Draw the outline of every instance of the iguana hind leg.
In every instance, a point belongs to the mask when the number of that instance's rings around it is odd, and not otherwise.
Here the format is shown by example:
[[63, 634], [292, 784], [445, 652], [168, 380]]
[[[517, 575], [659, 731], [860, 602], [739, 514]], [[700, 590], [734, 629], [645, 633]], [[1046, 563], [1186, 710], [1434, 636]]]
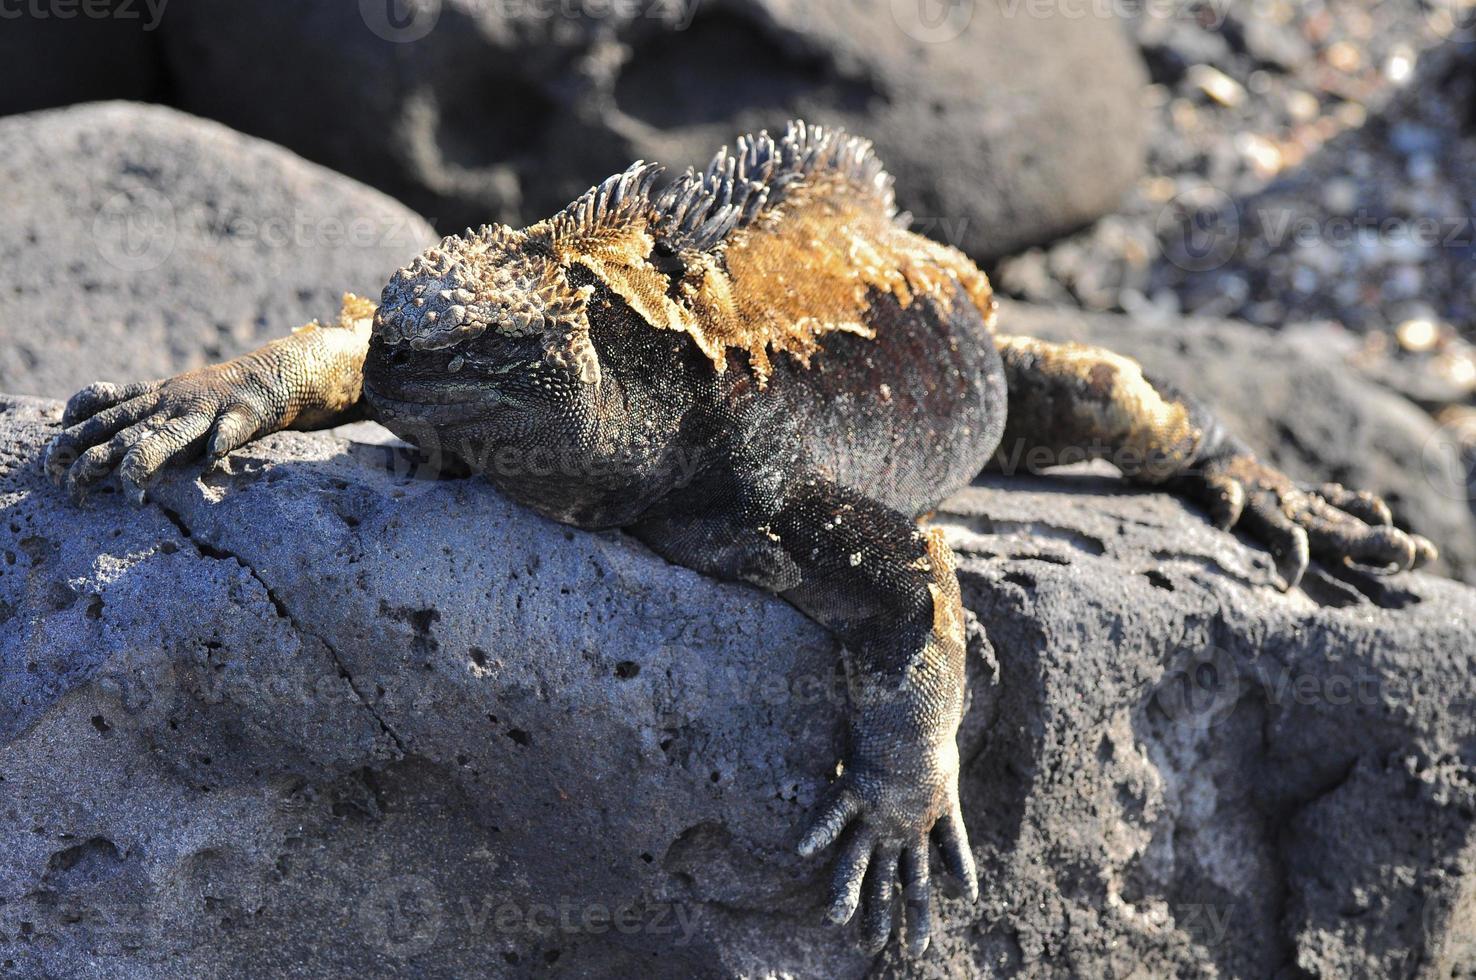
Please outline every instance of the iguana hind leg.
[[1350, 491], [1338, 485], [1304, 486], [1258, 460], [1250, 449], [1224, 430], [1207, 409], [1167, 385], [1147, 379], [1135, 361], [1096, 347], [1001, 335], [997, 342], [1005, 367], [1009, 396], [1008, 421], [994, 462], [1007, 471], [1037, 471], [1048, 466], [1094, 458], [1108, 459], [1133, 480], [1180, 491], [1202, 503], [1221, 527], [1240, 526], [1271, 549], [1288, 588], [1299, 583], [1311, 556], [1392, 569], [1409, 569], [1433, 560], [1437, 551], [1427, 539], [1393, 528], [1388, 507], [1375, 495]]
[[360, 411], [363, 368], [376, 304], [346, 293], [338, 320], [325, 326], [314, 322], [239, 358], [160, 381], [116, 385], [101, 382], [80, 390], [67, 404], [62, 420], [67, 428], [49, 444], [44, 462], [49, 476], [77, 496], [116, 469], [127, 493], [140, 501], [147, 483], [169, 462], [187, 459], [206, 451], [214, 461], [253, 439], [286, 428], [323, 428], [353, 420]]

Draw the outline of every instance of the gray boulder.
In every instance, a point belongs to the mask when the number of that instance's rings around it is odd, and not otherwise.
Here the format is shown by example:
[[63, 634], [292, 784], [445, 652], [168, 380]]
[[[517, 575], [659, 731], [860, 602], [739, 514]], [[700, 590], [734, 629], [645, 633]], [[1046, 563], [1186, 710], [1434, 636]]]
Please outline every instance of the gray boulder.
[[1398, 522], [1435, 540], [1443, 552], [1440, 570], [1468, 581], [1476, 577], [1476, 516], [1458, 441], [1410, 401], [1358, 376], [1308, 337], [1278, 336], [1234, 321], [1187, 319], [1168, 327], [1142, 323], [1129, 317], [1004, 302], [999, 327], [1006, 332], [1101, 345], [1138, 359], [1148, 372], [1202, 399], [1265, 458], [1297, 478], [1318, 482], [1332, 480], [1380, 493], [1388, 500]]
[[0, 119], [0, 203], [0, 254], [9, 287], [0, 292], [0, 390], [63, 397], [94, 380], [131, 380], [164, 376], [236, 355], [315, 317], [335, 315], [343, 290], [377, 297], [389, 273], [437, 237], [420, 217], [386, 197], [269, 144], [169, 109], [128, 103], [104, 103]]
[[1476, 728], [1472, 589], [1422, 573], [1375, 581], [1313, 569], [1304, 591], [1277, 592], [1270, 560], [1172, 499], [1086, 472], [1035, 480], [988, 478], [951, 500], [938, 516], [959, 556], [966, 603], [990, 635], [971, 642], [972, 700], [962, 734], [964, 802], [985, 896], [971, 908], [945, 886], [933, 951], [922, 962], [860, 955], [847, 932], [821, 926], [824, 866], [794, 857], [795, 830], [839, 751], [838, 649], [783, 602], [668, 565], [623, 535], [575, 532], [522, 511], [481, 482], [436, 479], [392, 446], [360, 435], [280, 434], [246, 448], [210, 477], [173, 471], [137, 511], [106, 491], [74, 510], [39, 476], [39, 445], [56, 429], [57, 403], [12, 398], [0, 415], [0, 966], [17, 977], [454, 976], [1049, 976], [1198, 975], [1445, 976], [1476, 968]]
[[292, 148], [303, 155], [390, 192], [449, 232], [490, 220], [525, 223], [545, 216], [638, 157], [680, 167], [700, 163], [743, 131], [780, 127], [791, 116], [848, 128], [873, 138], [897, 177], [901, 201], [932, 234], [988, 259], [1052, 238], [1107, 213], [1142, 171], [1141, 99], [1144, 70], [1116, 21], [1082, 10], [1004, 0], [957, 4], [895, 0], [814, 4], [808, 0], [656, 0], [634, 3], [488, 3], [473, 0], [343, 3], [195, 1], [169, 8], [160, 35], [180, 106]]

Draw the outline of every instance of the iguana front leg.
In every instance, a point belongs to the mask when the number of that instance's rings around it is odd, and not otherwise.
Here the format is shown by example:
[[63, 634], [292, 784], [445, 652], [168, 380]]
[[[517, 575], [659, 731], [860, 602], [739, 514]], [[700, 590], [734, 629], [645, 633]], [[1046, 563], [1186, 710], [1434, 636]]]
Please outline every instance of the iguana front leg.
[[160, 381], [117, 385], [97, 382], [70, 398], [62, 418], [66, 429], [49, 444], [44, 462], [49, 476], [75, 497], [116, 469], [125, 489], [135, 501], [142, 501], [146, 485], [166, 463], [197, 456], [203, 448], [216, 461], [250, 440], [285, 428], [318, 429], [354, 420], [360, 408], [363, 368], [376, 304], [346, 293], [338, 321], [327, 326], [314, 322], [241, 357]]
[[1336, 562], [1350, 561], [1378, 569], [1406, 570], [1434, 560], [1437, 550], [1428, 539], [1393, 528], [1389, 509], [1375, 494], [1351, 491], [1337, 484], [1304, 486], [1259, 460], [1247, 446], [1224, 429], [1206, 408], [1166, 384], [1145, 378], [1136, 361], [1085, 345], [1008, 336], [997, 338], [1008, 384], [1009, 421], [995, 460], [1004, 468], [1033, 470], [1071, 460], [1105, 457], [1135, 481], [1179, 491], [1201, 503], [1220, 527], [1239, 526], [1270, 548], [1287, 588], [1297, 586], [1313, 556]]
[[806, 857], [839, 841], [839, 857], [832, 880], [829, 917], [845, 924], [861, 905], [866, 947], [880, 950], [893, 930], [893, 897], [899, 875], [903, 884], [909, 948], [918, 954], [928, 946], [930, 923], [929, 838], [936, 840], [947, 868], [962, 881], [971, 900], [977, 896], [976, 874], [958, 799], [959, 758], [956, 739], [964, 702], [965, 642], [963, 616], [952, 554], [938, 531], [921, 531], [913, 519], [815, 475], [791, 479], [782, 492], [704, 494], [705, 499], [729, 500], [720, 513], [667, 513], [636, 526], [634, 532], [669, 559], [720, 577], [749, 581], [777, 593], [835, 634], [845, 646], [850, 679], [849, 745], [841, 773], [799, 844]]

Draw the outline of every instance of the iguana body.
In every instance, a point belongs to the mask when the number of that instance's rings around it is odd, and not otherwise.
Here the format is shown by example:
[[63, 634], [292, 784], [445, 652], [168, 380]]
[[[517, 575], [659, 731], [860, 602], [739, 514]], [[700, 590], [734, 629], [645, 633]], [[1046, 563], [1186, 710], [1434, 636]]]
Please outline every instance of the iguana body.
[[1132, 361], [1092, 348], [997, 335], [988, 280], [963, 254], [908, 232], [895, 215], [889, 179], [863, 140], [793, 124], [782, 141], [759, 135], [654, 193], [657, 168], [638, 165], [594, 188], [558, 216], [522, 231], [496, 227], [449, 238], [394, 275], [378, 305], [348, 296], [338, 324], [312, 325], [240, 359], [157, 383], [91, 386], [74, 397], [47, 460], [52, 475], [78, 492], [115, 469], [137, 495], [164, 463], [206, 452], [216, 459], [262, 433], [372, 417], [421, 447], [456, 457], [534, 510], [578, 527], [624, 527], [673, 562], [776, 592], [834, 633], [846, 647], [851, 676], [850, 747], [840, 775], [801, 845], [806, 854], [840, 840], [830, 914], [843, 923], [862, 905], [866, 943], [879, 948], [892, 931], [895, 882], [904, 883], [910, 947], [927, 946], [930, 834], [948, 867], [975, 894], [973, 862], [958, 803], [956, 734], [964, 698], [964, 627], [952, 557], [940, 534], [919, 529], [917, 518], [974, 477], [994, 455], [1045, 466], [1070, 453], [1108, 457], [1132, 479], [1192, 491], [1226, 527], [1238, 521], [1271, 547], [1290, 586], [1314, 554], [1406, 569], [1434, 556], [1429, 542], [1394, 529], [1381, 501], [1334, 486], [1307, 492], [1258, 462], [1194, 403], [1145, 379]]

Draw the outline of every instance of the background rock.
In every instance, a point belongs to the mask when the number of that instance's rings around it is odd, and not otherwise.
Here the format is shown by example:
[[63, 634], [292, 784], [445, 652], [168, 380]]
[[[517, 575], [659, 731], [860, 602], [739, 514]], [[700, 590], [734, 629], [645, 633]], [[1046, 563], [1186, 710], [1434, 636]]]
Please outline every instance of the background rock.
[[1001, 331], [1097, 344], [1136, 358], [1152, 376], [1168, 381], [1212, 406], [1231, 428], [1263, 456], [1298, 479], [1321, 482], [1331, 480], [1384, 494], [1400, 523], [1434, 539], [1442, 550], [1443, 570], [1469, 581], [1476, 572], [1476, 521], [1457, 442], [1411, 402], [1357, 376], [1323, 356], [1319, 335], [1313, 330], [1274, 336], [1237, 322], [1186, 319], [1170, 326], [1125, 317], [1003, 302], [999, 321]]
[[315, 317], [335, 315], [342, 291], [352, 290], [376, 297], [391, 272], [436, 237], [422, 219], [386, 197], [269, 144], [165, 108], [127, 103], [105, 103], [0, 119], [0, 208], [0, 254], [10, 286], [0, 294], [0, 389], [64, 397], [91, 381], [157, 378], [238, 354]]
[[[486, 3], [479, 0], [422, 0], [412, 3], [174, 1], [152, 35], [171, 104], [281, 144], [396, 196], [449, 232], [491, 220], [522, 223], [545, 217], [599, 180], [641, 157], [680, 167], [701, 162], [742, 131], [781, 127], [789, 116], [846, 127], [873, 138], [898, 178], [901, 200], [933, 234], [988, 259], [1076, 228], [1111, 209], [1141, 171], [1143, 69], [1117, 22], [1045, 5], [990, 0], [948, 6], [904, 0], [815, 4], [806, 0], [656, 0], [634, 3]], [[5, 26], [15, 37], [43, 44], [45, 23], [23, 19]], [[37, 50], [15, 69], [46, 57]]]
[[[940, 519], [961, 559], [966, 600], [993, 640], [973, 645], [963, 796], [986, 897], [969, 909], [947, 887], [930, 960], [868, 959], [820, 920], [822, 866], [793, 857], [794, 830], [839, 748], [835, 644], [782, 602], [667, 565], [622, 535], [574, 532], [517, 509], [480, 482], [432, 480], [391, 448], [305, 434], [276, 435], [233, 456], [229, 474], [171, 474], [141, 511], [104, 492], [77, 512], [39, 478], [39, 445], [54, 429], [56, 404], [13, 399], [0, 417], [0, 679], [0, 965], [12, 975], [154, 977], [230, 975], [604, 976], [829, 975], [1271, 975], [1293, 965], [1320, 975], [1443, 976], [1476, 966], [1472, 874], [1476, 731], [1470, 588], [1421, 574], [1374, 582], [1314, 569], [1303, 592], [1276, 592], [1270, 561], [1171, 499], [1088, 474], [978, 484], [949, 502]], [[604, 915], [630, 909], [619, 930]]]

